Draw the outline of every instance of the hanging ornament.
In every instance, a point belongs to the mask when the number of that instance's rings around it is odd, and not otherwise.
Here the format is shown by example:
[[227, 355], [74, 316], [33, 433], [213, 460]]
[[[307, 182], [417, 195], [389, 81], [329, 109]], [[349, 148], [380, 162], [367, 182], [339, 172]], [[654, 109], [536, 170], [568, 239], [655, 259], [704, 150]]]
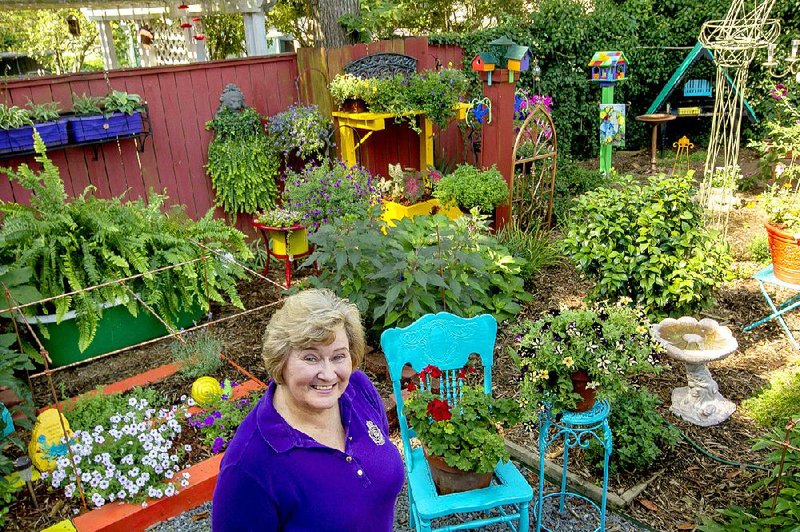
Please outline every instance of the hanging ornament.
[[195, 36], [194, 34], [194, 39], [198, 41], [201, 41], [205, 39], [205, 35], [203, 34], [196, 34]]
[[186, 4], [180, 4], [178, 7], [178, 9], [183, 10], [188, 10], [189, 8], [190, 7]]
[[199, 22], [200, 22], [200, 17], [196, 16], [194, 16], [193, 18], [192, 16], [192, 21], [196, 23]]
[[182, 22], [184, 23], [181, 23], [180, 27], [184, 29], [192, 28], [192, 24], [187, 22]]

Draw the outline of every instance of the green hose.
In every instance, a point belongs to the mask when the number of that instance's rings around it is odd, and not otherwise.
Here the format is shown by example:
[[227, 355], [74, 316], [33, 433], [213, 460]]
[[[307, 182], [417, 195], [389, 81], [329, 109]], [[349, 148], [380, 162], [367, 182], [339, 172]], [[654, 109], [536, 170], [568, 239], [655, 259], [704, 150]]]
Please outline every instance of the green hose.
[[728, 465], [769, 472], [771, 469], [759, 465], [742, 463], [726, 460], [710, 453], [693, 440], [684, 432], [677, 427], [682, 437], [705, 456], [714, 460], [715, 461]]

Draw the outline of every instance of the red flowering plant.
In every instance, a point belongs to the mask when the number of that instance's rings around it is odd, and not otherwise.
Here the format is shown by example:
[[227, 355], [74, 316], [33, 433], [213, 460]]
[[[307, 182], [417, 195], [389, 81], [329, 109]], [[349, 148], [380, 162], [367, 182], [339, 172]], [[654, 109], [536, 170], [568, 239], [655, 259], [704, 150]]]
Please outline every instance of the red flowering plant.
[[[480, 473], [491, 473], [500, 461], [506, 462], [510, 459], [501, 430], [510, 428], [521, 420], [522, 414], [519, 406], [513, 399], [496, 399], [485, 393], [482, 385], [472, 382], [478, 379], [482, 372], [470, 364], [464, 368], [453, 371], [444, 371], [434, 366], [429, 366], [419, 372], [420, 384], [410, 382], [406, 388], [411, 392], [404, 404], [403, 413], [428, 454], [441, 457], [449, 466], [465, 471]], [[442, 382], [440, 394], [435, 394], [429, 390], [438, 378]], [[448, 393], [448, 388], [456, 392]]]

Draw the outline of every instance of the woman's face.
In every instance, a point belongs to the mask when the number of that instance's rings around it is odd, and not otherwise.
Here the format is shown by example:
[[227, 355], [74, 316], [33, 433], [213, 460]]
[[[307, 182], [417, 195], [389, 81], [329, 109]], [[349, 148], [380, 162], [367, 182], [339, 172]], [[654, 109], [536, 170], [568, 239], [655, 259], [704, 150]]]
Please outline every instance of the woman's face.
[[287, 400], [293, 408], [308, 411], [317, 412], [329, 409], [337, 405], [339, 398], [347, 387], [352, 370], [352, 361], [349, 351], [349, 342], [343, 325], [336, 329], [334, 341], [327, 345], [315, 345], [302, 349], [294, 349], [290, 352], [282, 373]]

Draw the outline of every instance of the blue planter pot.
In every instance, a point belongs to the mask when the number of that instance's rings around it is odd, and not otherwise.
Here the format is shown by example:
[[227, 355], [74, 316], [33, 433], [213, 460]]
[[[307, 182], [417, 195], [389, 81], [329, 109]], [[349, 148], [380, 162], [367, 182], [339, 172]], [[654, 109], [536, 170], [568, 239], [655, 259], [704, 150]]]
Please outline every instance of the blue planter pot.
[[136, 110], [132, 115], [121, 113], [115, 113], [108, 117], [100, 115], [91, 116], [73, 117], [69, 119], [69, 132], [73, 142], [78, 143], [89, 142], [141, 133], [143, 130], [142, 113]]
[[33, 150], [33, 130], [35, 128], [48, 148], [62, 145], [68, 143], [67, 124], [69, 120], [65, 118], [57, 121], [44, 123], [8, 130], [0, 130], [0, 153], [8, 153], [28, 151]]

